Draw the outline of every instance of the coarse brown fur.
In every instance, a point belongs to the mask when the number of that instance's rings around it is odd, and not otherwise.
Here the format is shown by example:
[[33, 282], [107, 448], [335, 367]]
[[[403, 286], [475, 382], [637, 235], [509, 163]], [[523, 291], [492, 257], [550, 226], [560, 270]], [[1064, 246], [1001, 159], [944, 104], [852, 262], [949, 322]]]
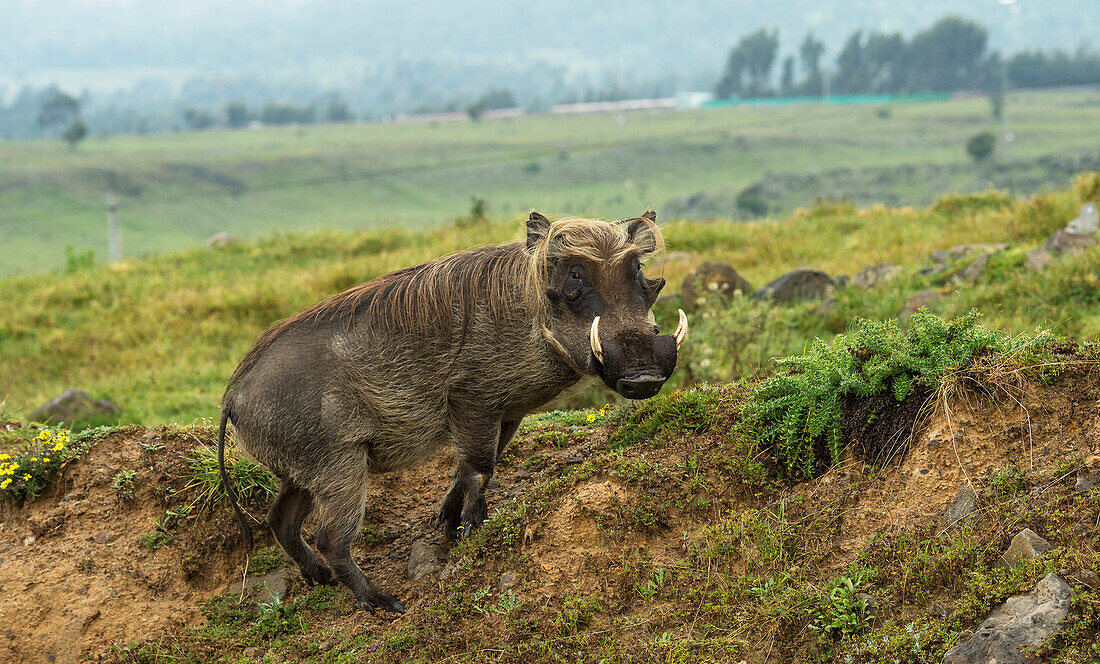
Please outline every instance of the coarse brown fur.
[[[359, 530], [369, 476], [420, 462], [444, 444], [454, 444], [458, 459], [455, 478], [440, 510], [440, 522], [451, 535], [467, 534], [486, 518], [484, 492], [497, 457], [514, 434], [521, 418], [588, 374], [596, 374], [613, 387], [645, 381], [645, 390], [657, 390], [675, 367], [675, 346], [670, 337], [657, 335], [649, 310], [664, 281], [644, 279], [636, 259], [663, 246], [653, 213], [615, 223], [574, 218], [552, 221], [532, 212], [526, 241], [467, 251], [385, 275], [334, 296], [270, 327], [247, 353], [229, 381], [223, 400], [223, 419], [233, 420], [239, 446], [281, 478], [281, 489], [266, 519], [279, 542], [311, 582], [328, 583], [335, 577], [352, 589], [362, 607], [403, 610], [399, 602], [374, 588], [351, 559], [349, 545]], [[301, 524], [313, 510], [319, 515], [318, 547], [328, 564], [323, 564], [301, 538]], [[594, 316], [603, 316], [604, 362], [597, 362], [589, 347], [589, 327]]]

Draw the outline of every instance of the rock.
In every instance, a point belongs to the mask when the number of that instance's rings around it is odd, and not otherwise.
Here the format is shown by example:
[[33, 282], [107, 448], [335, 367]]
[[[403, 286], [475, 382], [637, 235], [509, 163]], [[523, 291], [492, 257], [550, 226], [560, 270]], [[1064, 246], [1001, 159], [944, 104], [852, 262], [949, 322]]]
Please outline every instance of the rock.
[[970, 639], [950, 649], [945, 656], [944, 664], [1026, 664], [1032, 660], [1024, 654], [1024, 649], [1039, 646], [1061, 630], [1062, 622], [1071, 608], [1072, 588], [1057, 575], [1052, 573], [1043, 578], [1031, 593], [1010, 598], [983, 621]]
[[121, 407], [106, 399], [93, 399], [86, 393], [80, 390], [69, 388], [60, 395], [52, 399], [35, 410], [30, 414], [29, 419], [33, 421], [55, 423], [63, 423], [71, 425], [78, 422], [100, 417], [116, 417], [121, 414]]
[[1088, 470], [1083, 469], [1078, 472], [1075, 487], [1076, 491], [1083, 493], [1088, 493], [1098, 484], [1100, 484], [1100, 469]]
[[1098, 238], [1093, 234], [1079, 234], [1070, 232], [1066, 230], [1059, 230], [1052, 235], [1043, 246], [1056, 256], [1086, 248], [1096, 244]]
[[786, 274], [773, 281], [755, 292], [752, 297], [758, 300], [770, 300], [774, 302], [787, 302], [808, 299], [824, 299], [830, 297], [835, 290], [835, 282], [824, 272], [804, 268], [800, 268]]
[[1054, 257], [1053, 253], [1045, 247], [1040, 247], [1030, 251], [1025, 254], [1025, 263], [1028, 268], [1034, 271], [1038, 271], [1046, 268], [1046, 267]]
[[949, 526], [960, 525], [968, 526], [973, 525], [977, 512], [978, 497], [973, 490], [966, 486], [960, 486], [955, 496], [944, 512], [944, 518]]
[[902, 270], [901, 266], [892, 263], [880, 262], [863, 268], [855, 275], [851, 279], [851, 285], [864, 288], [872, 288], [878, 284], [887, 282], [900, 274]]
[[863, 600], [866, 606], [867, 614], [872, 620], [877, 620], [881, 615], [881, 608], [879, 600], [870, 594], [864, 593], [858, 593], [858, 597]]
[[498, 583], [501, 590], [512, 588], [518, 581], [518, 576], [513, 572], [503, 572]]
[[210, 249], [219, 249], [239, 244], [240, 241], [238, 237], [226, 232], [220, 232], [206, 239], [205, 246]]
[[933, 603], [928, 608], [928, 614], [931, 616], [941, 618], [945, 618], [952, 612], [953, 608], [941, 603]]
[[975, 254], [991, 254], [1003, 251], [1008, 248], [1008, 244], [998, 243], [979, 243], [977, 244], [966, 244], [954, 246], [948, 249], [934, 252], [931, 257], [932, 261], [940, 265], [943, 265], [960, 260], [968, 256]]
[[941, 293], [931, 290], [922, 290], [911, 295], [897, 316], [902, 319], [907, 319], [922, 308], [927, 307], [937, 302], [941, 301], [944, 297]]
[[1100, 215], [1098, 212], [1096, 204], [1090, 202], [1085, 204], [1080, 210], [1078, 217], [1070, 221], [1064, 229], [1070, 233], [1081, 235], [1095, 235], [1100, 227]]
[[1009, 547], [1002, 555], [1002, 564], [1009, 567], [1013, 566], [1025, 560], [1038, 559], [1053, 548], [1050, 543], [1028, 528], [1025, 528], [1014, 537]]
[[684, 308], [689, 311], [693, 311], [712, 294], [727, 300], [738, 295], [750, 293], [752, 289], [751, 284], [737, 273], [731, 266], [722, 263], [712, 262], [707, 262], [693, 269], [684, 279], [681, 286], [681, 295]]
[[959, 276], [962, 280], [968, 283], [974, 283], [980, 279], [984, 274], [987, 268], [992, 254], [987, 253], [980, 256], [976, 259], [961, 272]]
[[411, 544], [407, 571], [408, 575], [413, 581], [417, 581], [427, 576], [440, 573], [447, 561], [447, 556], [439, 546], [423, 540], [416, 540]]
[[285, 598], [290, 576], [294, 572], [293, 568], [288, 566], [279, 568], [259, 576], [250, 576], [232, 586], [228, 593], [233, 594], [238, 594], [248, 591], [252, 591], [259, 602], [265, 603]]

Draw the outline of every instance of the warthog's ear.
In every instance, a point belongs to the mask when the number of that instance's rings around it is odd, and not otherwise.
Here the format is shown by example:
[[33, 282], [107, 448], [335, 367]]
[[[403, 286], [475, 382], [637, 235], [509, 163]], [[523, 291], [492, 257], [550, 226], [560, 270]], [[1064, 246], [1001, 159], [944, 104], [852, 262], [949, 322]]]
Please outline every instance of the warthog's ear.
[[537, 211], [532, 210], [526, 223], [527, 233], [526, 246], [528, 252], [533, 252], [538, 244], [546, 235], [551, 224], [550, 220]]
[[631, 221], [627, 229], [627, 240], [636, 245], [645, 253], [650, 253], [656, 250], [660, 242], [659, 237], [659, 232], [656, 225], [656, 213], [648, 209], [642, 216]]

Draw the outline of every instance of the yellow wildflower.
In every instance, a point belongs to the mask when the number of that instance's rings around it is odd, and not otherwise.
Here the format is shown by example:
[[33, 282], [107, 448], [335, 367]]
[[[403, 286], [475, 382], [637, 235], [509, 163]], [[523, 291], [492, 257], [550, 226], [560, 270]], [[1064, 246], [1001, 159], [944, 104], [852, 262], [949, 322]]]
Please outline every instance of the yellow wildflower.
[[37, 457], [31, 457], [30, 461], [32, 462], [37, 461]]
[[0, 453], [0, 460], [5, 460], [13, 458], [8, 454], [4, 453]]
[[10, 484], [12, 480], [9, 478], [0, 482], [0, 489], [5, 489]]
[[24, 481], [28, 481], [31, 479], [31, 475], [26, 473], [23, 475], [23, 479]]
[[586, 418], [588, 423], [594, 422], [596, 418], [596, 415], [592, 413], [589, 413]]
[[48, 463], [50, 462], [50, 458], [46, 457], [42, 460], [46, 463]]

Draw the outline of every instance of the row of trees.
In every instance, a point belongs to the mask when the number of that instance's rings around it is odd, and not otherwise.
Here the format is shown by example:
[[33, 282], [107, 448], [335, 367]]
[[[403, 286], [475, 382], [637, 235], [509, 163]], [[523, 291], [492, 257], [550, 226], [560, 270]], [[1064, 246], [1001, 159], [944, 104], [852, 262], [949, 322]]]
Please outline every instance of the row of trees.
[[1015, 54], [1005, 63], [999, 54], [988, 50], [988, 32], [980, 23], [951, 15], [907, 39], [898, 33], [854, 31], [843, 44], [831, 69], [823, 69], [825, 45], [811, 33], [801, 42], [797, 55], [789, 55], [782, 61], [777, 83], [774, 70], [779, 56], [779, 34], [777, 30], [761, 29], [742, 38], [730, 51], [724, 71], [714, 90], [719, 98], [785, 95], [857, 94], [888, 94], [953, 91], [999, 87], [1005, 82], [1018, 88], [1071, 83], [1100, 82], [1100, 55], [1079, 51], [1072, 55], [1061, 52], [1028, 51]]

